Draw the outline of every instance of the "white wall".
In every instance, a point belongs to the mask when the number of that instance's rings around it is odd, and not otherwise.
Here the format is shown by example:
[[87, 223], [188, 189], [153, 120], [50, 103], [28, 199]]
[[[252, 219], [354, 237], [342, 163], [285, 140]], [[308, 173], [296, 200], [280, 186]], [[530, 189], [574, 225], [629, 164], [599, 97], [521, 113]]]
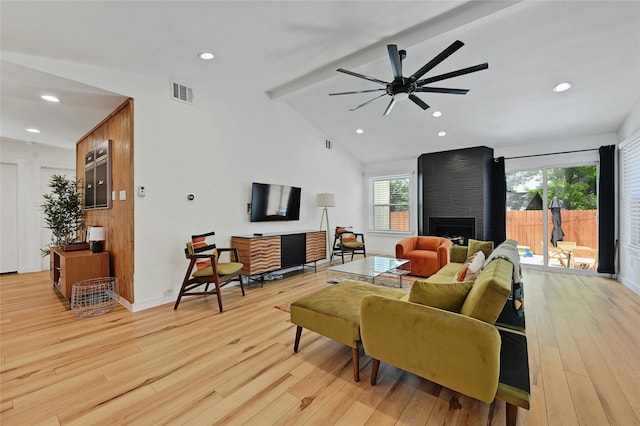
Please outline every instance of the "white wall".
[[[188, 105], [172, 101], [169, 96], [169, 81], [175, 76], [161, 75], [143, 75], [20, 55], [8, 55], [7, 60], [134, 98], [135, 186], [144, 185], [148, 191], [145, 197], [135, 197], [135, 304], [130, 308], [137, 310], [173, 301], [186, 267], [181, 248], [191, 233], [216, 230], [218, 246], [228, 245], [231, 235], [313, 229], [319, 228], [321, 210], [314, 205], [314, 195], [319, 192], [334, 192], [338, 206], [330, 209], [331, 225], [352, 225], [356, 229], [368, 229], [367, 195], [368, 176], [413, 173], [412, 192], [417, 193], [415, 178], [418, 158], [362, 165], [340, 149], [338, 140], [332, 150], [325, 149], [325, 136], [286, 105], [269, 100], [264, 93], [242, 85], [224, 84], [233, 77], [221, 75], [212, 83], [194, 83], [196, 105]], [[301, 221], [287, 223], [250, 223], [246, 211], [252, 181], [302, 186]], [[534, 141], [513, 147], [494, 147], [496, 156], [513, 156], [591, 148], [618, 143], [617, 135], [596, 136], [559, 141]], [[405, 235], [367, 233], [367, 248], [369, 252], [393, 254], [395, 242]], [[637, 106], [622, 128], [636, 128], [639, 121]], [[27, 217], [38, 203], [24, 202], [23, 213]], [[417, 229], [416, 205], [412, 209], [413, 231]], [[25, 184], [29, 189], [37, 180], [32, 175]], [[191, 203], [185, 197], [191, 192], [197, 198]]]
[[638, 99], [621, 126], [618, 132], [618, 137], [621, 142], [626, 140], [640, 131], [640, 96]]
[[[506, 171], [518, 169], [542, 167], [554, 167], [593, 162], [599, 161], [598, 148], [604, 145], [616, 145], [618, 141], [617, 135], [612, 133], [568, 139], [554, 139], [542, 141], [530, 141], [513, 146], [505, 147], [498, 147], [494, 149], [494, 157], [506, 157], [505, 165]], [[581, 151], [588, 150], [584, 152], [573, 152], [566, 154], [548, 155], [523, 158], [514, 158], [539, 154], [550, 154], [571, 151]]]
[[[49, 169], [56, 169], [67, 172], [69, 176], [75, 175], [75, 151], [35, 144], [31, 145], [22, 142], [0, 139], [0, 159], [2, 163], [13, 164], [17, 165], [17, 182], [15, 182], [17, 197], [17, 234], [18, 272], [22, 273], [39, 271], [43, 270], [43, 263], [40, 253], [42, 246], [42, 200], [43, 189], [41, 183], [43, 174]], [[12, 207], [3, 205], [2, 210], [4, 215], [4, 209]]]
[[[190, 105], [170, 100], [169, 83], [174, 76], [136, 74], [20, 55], [12, 55], [8, 60], [46, 72], [134, 98], [134, 186], [145, 185], [146, 197], [135, 197], [135, 251], [134, 274], [135, 304], [130, 308], [137, 310], [174, 301], [187, 265], [182, 251], [186, 240], [194, 233], [215, 230], [217, 246], [228, 246], [231, 235], [319, 229], [322, 210], [315, 206], [315, 193], [335, 192], [337, 207], [330, 209], [331, 224], [348, 223], [357, 228], [362, 228], [362, 165], [339, 148], [339, 142], [331, 151], [325, 148], [326, 137], [283, 103], [272, 102], [264, 93], [221, 76], [210, 82], [193, 82], [195, 105]], [[301, 220], [292, 222], [250, 223], [246, 210], [252, 181], [298, 186], [302, 188]], [[189, 193], [195, 194], [195, 201], [186, 201]]]
[[[620, 271], [618, 277], [619, 281], [626, 285], [638, 294], [640, 294], [640, 251], [626, 246], [622, 240], [619, 249], [619, 263]], [[640, 137], [640, 100], [639, 98], [634, 107], [625, 120], [618, 133], [619, 139], [623, 144], [636, 138]], [[620, 211], [620, 235], [625, 235], [629, 221], [625, 216], [624, 211]]]

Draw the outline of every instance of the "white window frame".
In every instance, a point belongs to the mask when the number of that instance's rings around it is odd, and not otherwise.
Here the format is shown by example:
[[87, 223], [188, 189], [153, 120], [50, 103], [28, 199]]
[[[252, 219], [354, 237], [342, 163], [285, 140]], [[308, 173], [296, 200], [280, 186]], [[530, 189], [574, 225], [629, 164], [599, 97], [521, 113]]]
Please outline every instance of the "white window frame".
[[633, 137], [628, 143], [620, 144], [620, 161], [621, 205], [625, 226], [621, 235], [622, 244], [627, 247], [640, 251], [640, 135]]
[[[373, 176], [369, 178], [369, 197], [368, 201], [369, 219], [369, 232], [377, 233], [409, 235], [413, 233], [414, 204], [415, 196], [413, 177], [408, 173], [406, 174], [389, 175], [379, 176]], [[408, 179], [408, 192], [409, 198], [407, 206], [409, 215], [408, 220], [408, 229], [402, 230], [378, 229], [375, 225], [375, 206], [387, 205], [391, 206], [391, 204], [374, 204], [374, 182], [396, 180], [399, 179]]]

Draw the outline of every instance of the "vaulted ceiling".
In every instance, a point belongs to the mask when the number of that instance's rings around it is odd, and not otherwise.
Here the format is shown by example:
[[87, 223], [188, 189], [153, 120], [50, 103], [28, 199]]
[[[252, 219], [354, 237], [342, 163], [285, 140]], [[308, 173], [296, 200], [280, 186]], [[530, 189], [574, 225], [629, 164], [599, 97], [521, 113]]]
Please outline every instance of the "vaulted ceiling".
[[[640, 95], [640, 2], [636, 1], [522, 1], [461, 1], [247, 2], [243, 1], [159, 2], [39, 2], [1, 1], [1, 64], [2, 123], [0, 136], [7, 139], [70, 147], [128, 95], [112, 93], [40, 72], [12, 62], [10, 58], [38, 56], [143, 74], [164, 74], [203, 84], [214, 84], [222, 79], [266, 93], [274, 102], [285, 102], [362, 162], [411, 157], [423, 152], [478, 145], [498, 146], [616, 132]], [[405, 77], [424, 65], [457, 39], [466, 44], [426, 74], [425, 78], [488, 61], [490, 69], [442, 81], [432, 86], [469, 89], [467, 96], [420, 92], [419, 97], [431, 107], [425, 111], [410, 101], [399, 101], [387, 117], [382, 115], [390, 99], [387, 95], [355, 111], [349, 110], [375, 97], [379, 93], [327, 96], [333, 92], [369, 90], [383, 87], [376, 83], [335, 71], [338, 67], [388, 82], [394, 79], [386, 45], [395, 44], [408, 53], [403, 65]], [[38, 98], [46, 92], [54, 92], [65, 100], [55, 110]], [[574, 85], [568, 92], [554, 93], [551, 88], [560, 81], [569, 81]], [[194, 56], [201, 51], [212, 51], [217, 57], [206, 64]], [[26, 127], [42, 127], [41, 134], [25, 133]], [[430, 113], [441, 110], [443, 116], [436, 118]]]

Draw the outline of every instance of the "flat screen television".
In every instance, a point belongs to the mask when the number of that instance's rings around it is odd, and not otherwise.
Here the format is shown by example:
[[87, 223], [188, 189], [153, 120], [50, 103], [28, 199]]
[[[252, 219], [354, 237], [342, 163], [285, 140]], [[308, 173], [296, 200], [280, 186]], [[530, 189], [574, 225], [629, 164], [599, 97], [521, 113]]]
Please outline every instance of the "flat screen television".
[[253, 182], [252, 187], [251, 210], [250, 218], [251, 222], [278, 221], [299, 220], [301, 193], [301, 188], [289, 186], [281, 185], [258, 183]]

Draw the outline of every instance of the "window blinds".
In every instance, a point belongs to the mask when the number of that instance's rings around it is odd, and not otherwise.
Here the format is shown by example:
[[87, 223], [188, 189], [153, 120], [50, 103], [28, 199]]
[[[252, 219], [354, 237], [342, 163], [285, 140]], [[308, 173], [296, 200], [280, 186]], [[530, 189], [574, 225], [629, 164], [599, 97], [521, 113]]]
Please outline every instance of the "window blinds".
[[640, 250], [640, 136], [628, 144], [624, 145], [621, 149], [621, 158], [622, 184], [621, 193], [623, 214], [624, 214], [626, 225], [623, 236], [623, 243]]

